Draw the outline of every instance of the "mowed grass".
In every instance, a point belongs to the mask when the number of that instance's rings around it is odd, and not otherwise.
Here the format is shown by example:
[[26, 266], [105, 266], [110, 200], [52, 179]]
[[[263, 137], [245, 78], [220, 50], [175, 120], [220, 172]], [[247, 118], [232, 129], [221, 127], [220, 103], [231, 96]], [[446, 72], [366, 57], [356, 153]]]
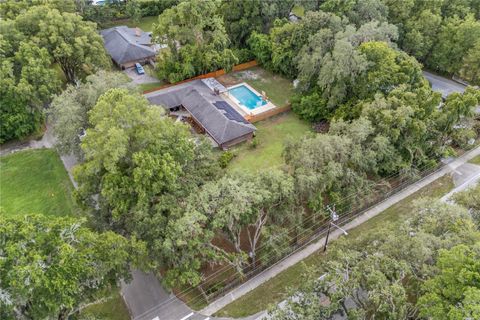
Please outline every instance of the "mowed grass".
[[472, 164], [480, 165], [480, 156], [477, 156], [475, 157], [468, 162]]
[[103, 25], [104, 28], [108, 28], [116, 26], [121, 26], [125, 25], [132, 28], [137, 27], [144, 31], [148, 32], [152, 32], [153, 30], [153, 24], [157, 22], [158, 20], [158, 16], [150, 16], [146, 17], [141, 17], [138, 23], [136, 23], [130, 19], [123, 19], [112, 21]]
[[311, 132], [311, 126], [306, 122], [299, 119], [297, 115], [292, 112], [284, 113], [254, 124], [257, 128], [256, 135], [257, 145], [254, 149], [251, 143], [246, 142], [231, 149], [236, 156], [229, 165], [229, 170], [246, 170], [252, 172], [259, 170], [263, 170], [274, 167], [278, 167], [284, 164], [282, 153], [284, 147], [284, 143], [289, 137], [297, 139]]
[[298, 17], [304, 17], [305, 13], [305, 8], [302, 6], [297, 4], [293, 6], [292, 10], [291, 10], [293, 14], [294, 14]]
[[217, 78], [220, 82], [227, 86], [229, 86], [243, 82], [247, 83], [260, 93], [264, 90], [269, 100], [270, 99], [277, 107], [282, 107], [290, 103], [290, 99], [294, 92], [294, 89], [292, 81], [288, 79], [257, 66], [241, 71], [232, 72]]
[[21, 215], [36, 213], [57, 216], [63, 216], [76, 214], [78, 210], [73, 201], [72, 194], [73, 186], [60, 158], [56, 151], [51, 149], [39, 149], [37, 150], [27, 150], [0, 157], [0, 205], [2, 213], [8, 216]]
[[[271, 306], [276, 304], [288, 297], [288, 293], [299, 288], [304, 280], [302, 276], [308, 269], [313, 269], [319, 276], [323, 273], [321, 266], [326, 257], [322, 252], [318, 251], [307, 258], [291, 267], [227, 306], [216, 313], [215, 316], [230, 317], [245, 317], [267, 309]], [[372, 231], [378, 228], [382, 228], [387, 223], [398, 223], [406, 219], [412, 210], [414, 201], [420, 198], [427, 197], [438, 199], [442, 196], [450, 191], [454, 186], [451, 176], [444, 176], [419, 190], [410, 196], [397, 203], [381, 213], [357, 227], [349, 231], [348, 237], [353, 241], [363, 233]]]
[[158, 82], [146, 83], [138, 84], [138, 86], [142, 92], [153, 89], [160, 88], [164, 83], [160, 81]]
[[278, 75], [272, 73], [272, 72], [256, 67], [251, 70], [256, 71], [261, 75], [258, 79], [250, 79], [245, 81], [260, 93], [264, 91], [269, 99], [278, 107], [282, 107], [290, 103], [290, 99], [293, 94], [294, 87], [291, 81]]
[[116, 290], [108, 300], [102, 303], [92, 305], [82, 310], [80, 319], [93, 319], [116, 320], [129, 320], [130, 316], [127, 308], [118, 290]]

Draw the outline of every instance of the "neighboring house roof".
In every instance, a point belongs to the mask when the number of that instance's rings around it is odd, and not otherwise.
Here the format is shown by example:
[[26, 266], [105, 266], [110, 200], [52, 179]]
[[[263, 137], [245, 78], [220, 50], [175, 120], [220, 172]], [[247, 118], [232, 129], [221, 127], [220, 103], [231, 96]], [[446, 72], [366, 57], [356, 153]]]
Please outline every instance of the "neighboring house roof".
[[456, 92], [461, 93], [465, 92], [466, 86], [464, 85], [444, 77], [439, 76], [423, 70], [423, 74], [428, 81], [431, 85], [433, 91], [441, 93], [443, 99], [446, 99], [448, 95]]
[[154, 57], [156, 53], [154, 49], [151, 46], [151, 38], [150, 33], [148, 33], [136, 28], [130, 28], [126, 26], [119, 26], [102, 30], [100, 32], [104, 40], [104, 44], [107, 51], [112, 58], [117, 64], [121, 64], [129, 62], [137, 61], [148, 58]]
[[216, 142], [220, 145], [253, 132], [257, 129], [224, 100], [213, 92], [205, 83], [200, 80], [195, 80], [190, 82], [185, 83], [149, 93], [145, 95], [152, 104], [160, 105], [169, 108], [183, 106], [192, 116], [207, 132]]

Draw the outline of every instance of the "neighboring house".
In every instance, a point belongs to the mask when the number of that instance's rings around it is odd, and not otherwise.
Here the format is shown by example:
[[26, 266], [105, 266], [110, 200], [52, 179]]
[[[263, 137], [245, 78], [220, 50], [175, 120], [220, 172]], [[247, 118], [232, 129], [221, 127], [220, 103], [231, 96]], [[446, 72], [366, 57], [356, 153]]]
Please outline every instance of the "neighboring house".
[[173, 86], [146, 94], [146, 98], [153, 104], [163, 106], [173, 116], [178, 116], [180, 120], [184, 118], [199, 132], [208, 134], [216, 144], [222, 149], [226, 149], [238, 143], [252, 139], [256, 128], [219, 95], [225, 88], [212, 78], [201, 80], [196, 80]]
[[145, 32], [138, 28], [130, 28], [126, 26], [118, 26], [109, 29], [101, 30], [100, 32], [104, 40], [104, 46], [114, 62], [122, 69], [133, 67], [137, 63], [144, 64], [153, 62], [159, 47], [151, 43], [151, 33]]

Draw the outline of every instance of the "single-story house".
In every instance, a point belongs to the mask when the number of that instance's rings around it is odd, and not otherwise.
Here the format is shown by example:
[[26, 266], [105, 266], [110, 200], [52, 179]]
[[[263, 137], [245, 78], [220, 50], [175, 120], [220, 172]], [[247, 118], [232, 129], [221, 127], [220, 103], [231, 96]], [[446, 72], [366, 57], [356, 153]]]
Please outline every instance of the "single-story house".
[[169, 87], [146, 94], [146, 98], [154, 105], [158, 105], [163, 107], [172, 114], [184, 112], [187, 114], [193, 126], [202, 128], [220, 148], [227, 149], [232, 146], [241, 142], [252, 139], [256, 128], [249, 122], [225, 100], [220, 95], [224, 87], [212, 78], [207, 79], [196, 80]]
[[145, 32], [138, 28], [130, 28], [126, 26], [118, 26], [99, 31], [104, 40], [104, 45], [107, 52], [115, 63], [122, 69], [133, 67], [137, 63], [144, 64], [153, 62], [159, 47], [151, 42], [151, 32]]

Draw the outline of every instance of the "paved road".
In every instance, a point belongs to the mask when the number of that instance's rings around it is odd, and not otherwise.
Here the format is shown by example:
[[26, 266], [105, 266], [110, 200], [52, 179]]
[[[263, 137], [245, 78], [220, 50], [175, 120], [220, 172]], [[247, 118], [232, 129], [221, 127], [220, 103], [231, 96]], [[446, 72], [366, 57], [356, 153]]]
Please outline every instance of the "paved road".
[[[157, 278], [152, 274], [147, 274], [137, 270], [132, 271], [133, 280], [129, 283], [122, 283], [121, 293], [128, 308], [132, 319], [135, 320], [232, 320], [229, 318], [220, 318], [203, 315], [191, 309], [174, 295], [166, 291], [161, 285]], [[255, 315], [242, 320], [250, 320], [257, 319]]]
[[480, 180], [480, 166], [475, 164], [465, 163], [452, 172], [453, 180], [454, 180], [455, 188], [441, 198], [442, 201], [451, 202], [450, 199], [453, 194], [463, 191], [477, 184]]
[[[449, 203], [449, 198], [455, 193], [460, 192], [474, 185], [480, 181], [480, 166], [478, 165], [468, 163], [464, 163], [456, 169], [452, 171], [452, 177], [454, 182], [455, 188], [441, 198], [442, 201], [448, 201]], [[266, 310], [257, 314], [255, 320], [267, 320], [271, 319]], [[286, 305], [287, 301], [285, 299], [277, 305], [282, 308]], [[347, 319], [339, 314], [334, 316], [336, 320]]]
[[442, 98], [446, 99], [445, 98], [452, 93], [456, 92], [463, 93], [465, 90], [466, 86], [464, 85], [444, 77], [436, 75], [427, 71], [423, 71], [423, 74], [430, 83], [433, 91], [439, 92], [442, 94]]
[[193, 312], [186, 305], [172, 294], [168, 293], [161, 285], [156, 277], [152, 274], [146, 274], [140, 271], [136, 270], [132, 272], [133, 280], [128, 284], [122, 283], [122, 288], [121, 293], [125, 301], [133, 319], [138, 320], [150, 320], [156, 317], [160, 319], [181, 319]]
[[[215, 301], [201, 311], [202, 314], [209, 315], [213, 314], [232, 302], [244, 295], [295, 264], [303, 260], [320, 249], [326, 239], [322, 238], [287, 257], [258, 275], [252, 278]], [[396, 194], [373, 207], [343, 227], [346, 231], [354, 228], [373, 217], [379, 214], [391, 206], [445, 175], [454, 171], [474, 157], [480, 155], [480, 147], [476, 147], [448, 164], [441, 169], [415, 183]], [[335, 239], [342, 235], [342, 231], [337, 229], [330, 233], [330, 239]]]

